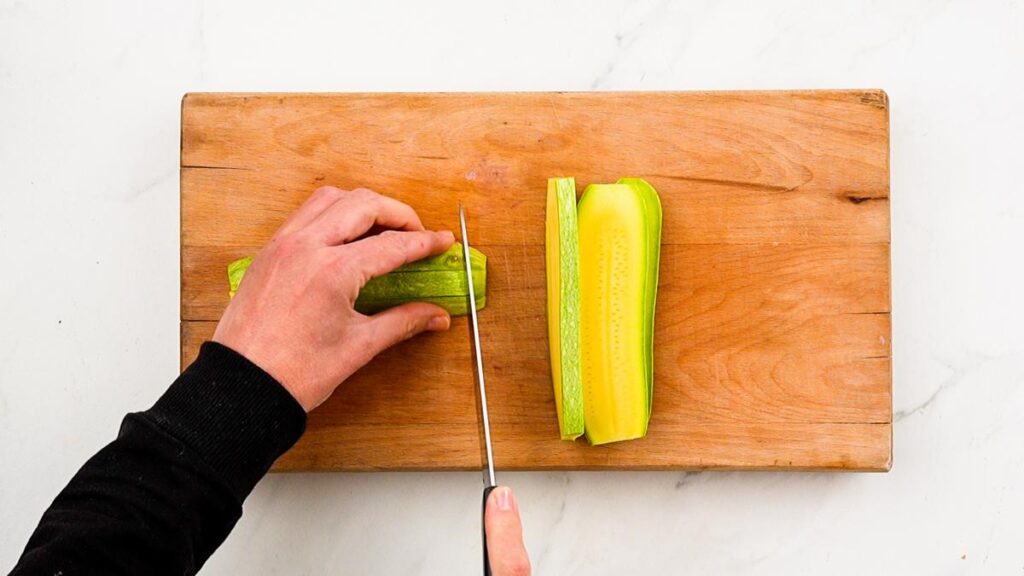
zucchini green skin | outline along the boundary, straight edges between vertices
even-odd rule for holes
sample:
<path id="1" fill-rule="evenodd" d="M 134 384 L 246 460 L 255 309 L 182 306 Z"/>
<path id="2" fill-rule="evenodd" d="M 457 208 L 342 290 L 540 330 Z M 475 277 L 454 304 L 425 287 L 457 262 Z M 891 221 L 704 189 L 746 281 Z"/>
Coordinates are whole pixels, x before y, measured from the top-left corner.
<path id="1" fill-rule="evenodd" d="M 636 192 L 643 204 L 647 236 L 646 251 L 644 302 L 644 312 L 645 362 L 648 404 L 647 414 L 649 422 L 653 400 L 653 369 L 654 363 L 653 354 L 654 322 L 660 266 L 660 253 L 663 213 L 659 195 L 649 183 L 639 178 L 628 177 L 619 179 L 618 183 L 631 186 Z"/>
<path id="2" fill-rule="evenodd" d="M 452 316 L 469 315 L 468 290 L 461 243 L 456 243 L 443 253 L 404 265 L 390 273 L 372 279 L 361 289 L 354 306 L 357 311 L 364 314 L 372 314 L 407 302 L 426 302 L 435 304 L 443 308 Z M 477 308 L 482 310 L 486 305 L 486 255 L 470 247 L 470 261 Z M 252 261 L 251 256 L 234 261 L 228 265 L 230 296 L 234 295 Z"/>

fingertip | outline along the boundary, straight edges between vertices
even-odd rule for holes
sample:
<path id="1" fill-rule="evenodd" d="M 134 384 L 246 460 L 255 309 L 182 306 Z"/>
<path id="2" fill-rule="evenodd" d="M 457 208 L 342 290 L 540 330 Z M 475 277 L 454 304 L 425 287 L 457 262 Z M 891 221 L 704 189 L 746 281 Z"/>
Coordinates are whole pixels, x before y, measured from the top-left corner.
<path id="1" fill-rule="evenodd" d="M 449 330 L 451 319 L 447 314 L 443 314 L 434 317 L 430 319 L 427 326 L 427 330 L 436 332 Z"/>
<path id="2" fill-rule="evenodd" d="M 438 231 L 437 233 L 440 239 L 441 243 L 446 249 L 452 245 L 455 241 L 454 233 L 450 230 Z"/>
<path id="3" fill-rule="evenodd" d="M 510 487 L 505 486 L 497 486 L 492 491 L 488 498 L 488 503 L 487 510 L 496 515 L 502 515 L 508 512 L 517 512 L 518 509 L 514 495 Z"/>
<path id="4" fill-rule="evenodd" d="M 512 500 L 511 489 L 507 487 L 501 486 L 494 490 L 494 502 L 498 509 L 502 511 L 507 511 L 512 509 L 511 502 Z"/>
<path id="5" fill-rule="evenodd" d="M 455 240 L 454 234 L 450 231 L 446 230 L 440 231 L 434 231 L 428 230 L 423 232 L 426 234 L 426 245 L 429 246 L 429 255 L 434 255 L 439 254 L 447 250 L 454 244 Z"/>
<path id="6" fill-rule="evenodd" d="M 426 229 L 419 217 L 411 207 L 412 214 L 409 220 L 401 229 L 408 231 L 414 231 L 418 232 L 425 231 Z"/>
<path id="7" fill-rule="evenodd" d="M 484 521 L 487 538 L 487 547 L 492 573 L 496 576 L 525 576 L 531 573 L 529 557 L 524 545 L 522 535 L 522 526 L 514 494 L 510 488 L 500 485 L 492 491 L 488 498 Z"/>
<path id="8" fill-rule="evenodd" d="M 423 302 L 409 302 L 377 313 L 371 317 L 377 335 L 373 346 L 374 354 L 399 342 L 412 337 L 422 332 L 442 331 L 447 330 L 450 324 L 450 319 L 446 310 L 435 304 Z"/>

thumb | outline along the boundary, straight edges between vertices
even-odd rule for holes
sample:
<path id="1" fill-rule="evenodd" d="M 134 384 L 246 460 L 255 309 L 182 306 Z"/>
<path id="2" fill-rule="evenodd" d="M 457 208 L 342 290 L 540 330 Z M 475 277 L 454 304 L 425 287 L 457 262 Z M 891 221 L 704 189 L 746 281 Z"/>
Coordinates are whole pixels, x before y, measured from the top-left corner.
<path id="1" fill-rule="evenodd" d="M 450 325 L 450 317 L 444 309 L 436 305 L 422 302 L 414 302 L 405 304 L 388 309 L 371 316 L 369 324 L 370 332 L 370 338 L 367 352 L 371 358 L 386 349 L 398 343 L 425 331 L 443 331 L 448 329 Z"/>
<path id="2" fill-rule="evenodd" d="M 531 572 L 530 561 L 522 539 L 522 529 L 518 506 L 511 489 L 507 487 L 496 487 L 489 496 L 484 516 L 484 522 L 487 539 L 487 549 L 493 576 L 529 576 Z"/>

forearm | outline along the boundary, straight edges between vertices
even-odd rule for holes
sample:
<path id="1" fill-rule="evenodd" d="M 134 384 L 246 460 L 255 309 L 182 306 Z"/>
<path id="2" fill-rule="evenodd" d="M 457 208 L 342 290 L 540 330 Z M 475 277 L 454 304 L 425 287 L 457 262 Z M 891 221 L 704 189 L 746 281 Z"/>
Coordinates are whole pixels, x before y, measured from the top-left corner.
<path id="1" fill-rule="evenodd" d="M 207 343 L 195 364 L 189 367 L 150 410 L 126 416 L 117 439 L 88 461 L 44 514 L 13 574 L 48 573 L 103 573 L 194 574 L 228 534 L 240 516 L 241 504 L 275 459 L 295 443 L 305 427 L 305 411 L 273 378 L 239 355 L 220 345 Z"/>
<path id="2" fill-rule="evenodd" d="M 446 331 L 451 322 L 446 310 L 429 303 L 406 303 L 367 317 L 355 310 L 355 299 L 367 280 L 449 248 L 455 240 L 451 232 L 427 231 L 412 207 L 365 189 L 349 191 L 322 186 L 288 219 L 253 261 L 235 298 L 227 305 L 213 338 L 255 361 L 256 365 L 221 345 L 206 343 L 198 359 L 149 411 L 127 416 L 118 437 L 85 465 L 45 513 L 14 574 L 59 573 L 194 574 L 226 536 L 241 514 L 241 503 L 277 457 L 297 440 L 305 426 L 305 413 L 328 398 L 336 387 L 383 349 L 423 331 Z"/>

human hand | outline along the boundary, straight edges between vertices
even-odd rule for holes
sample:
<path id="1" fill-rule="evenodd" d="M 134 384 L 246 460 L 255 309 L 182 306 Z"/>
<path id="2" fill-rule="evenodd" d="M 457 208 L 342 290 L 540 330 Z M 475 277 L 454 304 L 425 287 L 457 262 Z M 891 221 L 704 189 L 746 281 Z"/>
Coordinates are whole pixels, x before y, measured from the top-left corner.
<path id="1" fill-rule="evenodd" d="M 484 515 L 484 524 L 486 535 L 488 557 L 493 576 L 530 576 L 531 570 L 529 558 L 522 539 L 522 526 L 517 503 L 510 488 L 499 486 L 492 491 L 488 498 Z"/>
<path id="2" fill-rule="evenodd" d="M 412 207 L 364 188 L 348 191 L 322 186 L 282 226 L 258 254 L 218 324 L 213 340 L 237 351 L 271 375 L 291 393 L 307 412 L 326 400 L 340 383 L 386 348 L 424 331 L 447 331 L 451 320 L 446 310 L 429 303 L 407 303 L 368 317 L 353 310 L 359 291 L 369 279 L 388 273 L 399 266 L 446 250 L 455 241 L 452 232 L 426 231 Z M 386 228 L 380 234 L 364 237 L 373 227 Z"/>

